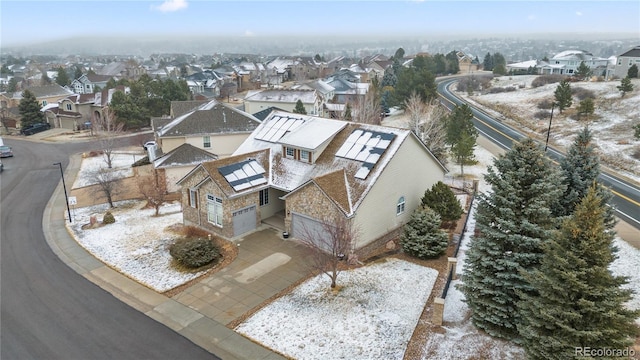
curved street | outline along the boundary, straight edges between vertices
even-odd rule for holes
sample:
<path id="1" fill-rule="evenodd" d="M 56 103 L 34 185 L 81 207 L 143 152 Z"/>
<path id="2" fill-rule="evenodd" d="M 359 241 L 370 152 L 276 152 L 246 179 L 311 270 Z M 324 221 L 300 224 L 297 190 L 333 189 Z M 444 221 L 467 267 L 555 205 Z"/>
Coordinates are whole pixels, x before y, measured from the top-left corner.
<path id="1" fill-rule="evenodd" d="M 217 358 L 181 335 L 122 302 L 109 293 L 89 281 L 64 264 L 51 249 L 45 240 L 42 223 L 45 207 L 60 180 L 60 169 L 52 163 L 61 162 L 64 170 L 70 155 L 92 149 L 91 143 L 59 144 L 55 145 L 5 137 L 5 143 L 13 147 L 15 158 L 2 159 L 5 167 L 0 177 L 1 299 L 0 359 L 213 359 Z M 133 138 L 123 138 L 121 146 L 133 144 Z"/>
<path id="2" fill-rule="evenodd" d="M 474 116 L 473 121 L 479 133 L 504 149 L 510 149 L 514 141 L 518 141 L 526 136 L 515 129 L 506 125 L 490 116 L 474 106 L 453 94 L 448 87 L 458 79 L 454 78 L 447 78 L 438 81 L 437 88 L 438 93 L 441 97 L 441 102 L 450 109 L 457 105 L 465 102 L 471 109 Z M 611 203 L 616 207 L 616 215 L 623 221 L 627 223 L 636 229 L 640 229 L 640 190 L 638 186 L 612 173 L 603 171 L 599 177 L 600 182 L 612 190 L 613 196 Z M 558 162 L 564 156 L 563 153 L 549 146 L 547 153 L 550 158 Z"/>

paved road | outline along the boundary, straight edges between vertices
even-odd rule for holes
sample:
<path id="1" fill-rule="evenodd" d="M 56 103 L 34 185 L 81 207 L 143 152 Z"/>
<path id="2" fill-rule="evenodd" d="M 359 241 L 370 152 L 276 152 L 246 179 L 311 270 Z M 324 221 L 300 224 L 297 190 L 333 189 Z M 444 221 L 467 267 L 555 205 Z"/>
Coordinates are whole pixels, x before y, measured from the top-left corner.
<path id="1" fill-rule="evenodd" d="M 90 282 L 60 261 L 46 243 L 42 227 L 43 211 L 60 179 L 60 167 L 51 165 L 60 160 L 65 168 L 70 154 L 92 149 L 91 144 L 83 143 L 52 145 L 4 138 L 5 143 L 13 147 L 15 158 L 4 159 L 5 170 L 0 176 L 0 285 L 0 293 L 0 356 L 3 360 L 22 359 L 217 359 L 179 334 L 123 303 L 107 292 Z"/>
<path id="2" fill-rule="evenodd" d="M 619 218 L 637 229 L 640 229 L 640 190 L 638 186 L 614 174 L 603 172 L 599 178 L 600 182 L 611 189 L 614 195 L 611 202 L 616 208 L 616 213 Z M 471 104 L 467 104 L 471 107 L 474 117 L 473 122 L 480 133 L 500 146 L 505 149 L 511 148 L 513 142 L 525 137 L 525 135 L 510 127 L 494 119 Z M 450 78 L 439 81 L 438 86 L 438 92 L 442 97 L 442 103 L 446 106 L 450 108 L 463 102 L 448 90 L 448 86 L 458 80 L 454 78 Z M 559 151 L 549 146 L 547 152 L 548 156 L 558 162 L 564 155 Z"/>

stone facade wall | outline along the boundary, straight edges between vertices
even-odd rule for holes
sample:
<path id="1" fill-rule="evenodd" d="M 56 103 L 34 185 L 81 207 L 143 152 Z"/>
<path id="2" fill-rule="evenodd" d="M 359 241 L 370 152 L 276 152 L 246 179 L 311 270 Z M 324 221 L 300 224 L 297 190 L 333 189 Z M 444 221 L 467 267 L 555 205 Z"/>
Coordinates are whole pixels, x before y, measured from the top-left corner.
<path id="1" fill-rule="evenodd" d="M 225 238 L 229 239 L 234 237 L 233 228 L 233 212 L 252 205 L 256 205 L 256 224 L 260 223 L 260 216 L 259 197 L 257 191 L 241 197 L 229 199 L 212 180 L 206 183 L 198 189 L 198 208 L 192 208 L 189 203 L 189 189 L 196 185 L 205 178 L 206 174 L 203 170 L 199 170 L 189 178 L 182 183 L 182 197 L 183 219 L 184 224 L 198 227 Z M 213 224 L 208 222 L 207 211 L 207 194 L 213 195 L 222 199 L 223 213 L 222 227 Z"/>
<path id="2" fill-rule="evenodd" d="M 286 210 L 285 221 L 285 227 L 286 231 L 291 233 L 292 229 L 291 227 L 292 213 L 302 214 L 321 221 L 326 219 L 330 219 L 336 216 L 345 216 L 337 208 L 335 204 L 324 195 L 315 184 L 310 184 L 305 187 L 287 196 L 285 206 Z"/>

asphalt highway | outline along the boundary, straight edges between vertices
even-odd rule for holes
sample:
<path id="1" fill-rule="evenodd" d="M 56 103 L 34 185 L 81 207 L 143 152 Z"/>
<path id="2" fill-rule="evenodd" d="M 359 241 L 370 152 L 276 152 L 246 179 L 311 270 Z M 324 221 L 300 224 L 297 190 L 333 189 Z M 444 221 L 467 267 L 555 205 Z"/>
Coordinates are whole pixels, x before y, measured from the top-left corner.
<path id="1" fill-rule="evenodd" d="M 611 201 L 611 205 L 615 206 L 616 214 L 619 218 L 637 229 L 640 229 L 640 190 L 637 185 L 611 172 L 604 172 L 603 170 L 598 180 L 605 186 L 611 189 L 613 196 Z M 492 117 L 480 109 L 475 107 L 472 104 L 466 103 L 471 108 L 474 116 L 473 121 L 480 134 L 486 137 L 499 146 L 504 149 L 510 149 L 513 143 L 527 136 L 517 130 Z M 447 78 L 438 81 L 437 87 L 441 102 L 450 109 L 457 105 L 466 102 L 462 99 L 457 97 L 449 90 L 449 86 L 458 80 L 455 78 Z M 562 152 L 550 146 L 547 149 L 547 155 L 553 160 L 557 162 L 565 155 Z"/>
<path id="2" fill-rule="evenodd" d="M 52 251 L 46 242 L 42 226 L 45 207 L 60 179 L 60 169 L 54 162 L 62 162 L 63 169 L 68 165 L 68 155 L 94 149 L 91 143 L 51 144 L 4 138 L 6 144 L 13 147 L 15 157 L 2 160 L 6 168 L 0 175 L 0 356 L 3 360 L 24 359 L 218 359 L 212 354 L 207 352 L 176 332 L 127 305 L 86 279 L 64 264 Z M 67 179 L 67 186 L 71 185 L 72 179 Z M 120 139 L 124 142 L 134 140 Z"/>

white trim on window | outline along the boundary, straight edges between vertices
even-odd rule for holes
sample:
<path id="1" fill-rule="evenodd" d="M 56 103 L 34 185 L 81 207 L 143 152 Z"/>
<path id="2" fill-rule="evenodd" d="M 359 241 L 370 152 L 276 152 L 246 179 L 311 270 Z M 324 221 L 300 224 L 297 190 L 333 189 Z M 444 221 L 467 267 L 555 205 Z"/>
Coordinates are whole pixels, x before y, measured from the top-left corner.
<path id="1" fill-rule="evenodd" d="M 269 203 L 269 190 L 268 188 L 259 191 L 259 205 L 261 206 L 268 205 Z"/>
<path id="2" fill-rule="evenodd" d="M 211 148 L 211 140 L 210 136 L 203 136 L 203 147 L 206 148 Z"/>
<path id="3" fill-rule="evenodd" d="M 301 150 L 300 153 L 300 159 L 303 161 L 309 162 L 310 160 L 310 152 L 305 150 Z"/>
<path id="4" fill-rule="evenodd" d="M 207 221 L 219 227 L 223 227 L 223 214 L 222 199 L 214 196 L 210 194 L 207 194 Z"/>
<path id="5" fill-rule="evenodd" d="M 195 208 L 199 207 L 198 206 L 198 194 L 197 190 L 193 189 L 189 189 L 189 203 L 190 207 Z"/>
<path id="6" fill-rule="evenodd" d="M 397 215 L 401 215 L 405 210 L 405 197 L 403 196 L 401 196 L 398 200 L 396 208 L 396 213 Z"/>
<path id="7" fill-rule="evenodd" d="M 295 155 L 295 149 L 290 147 L 286 147 L 285 153 L 287 158 L 293 158 Z"/>

